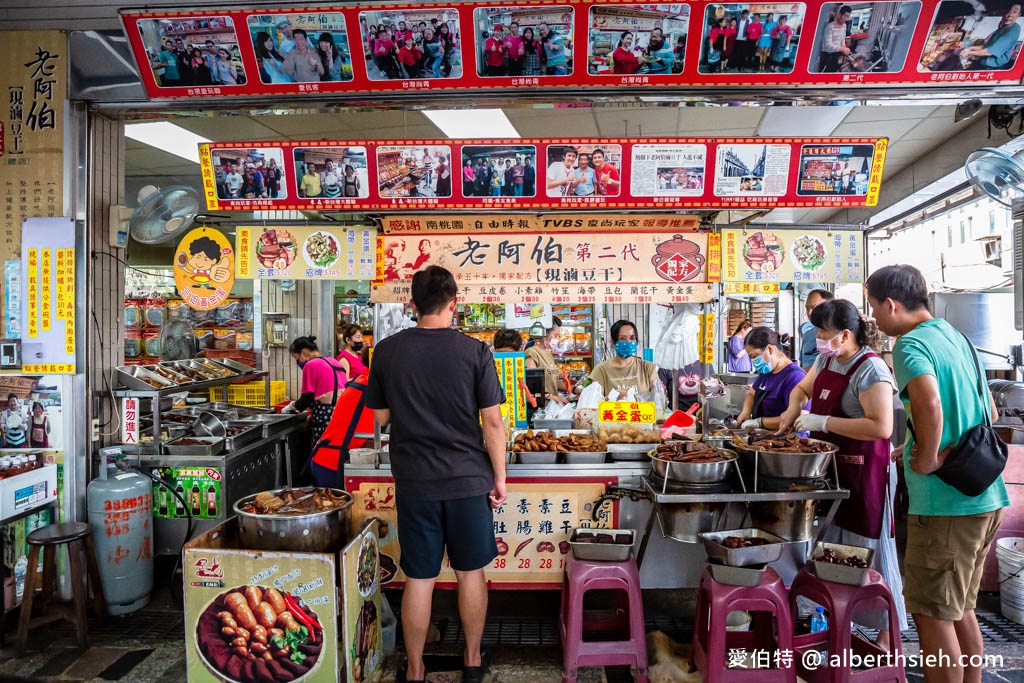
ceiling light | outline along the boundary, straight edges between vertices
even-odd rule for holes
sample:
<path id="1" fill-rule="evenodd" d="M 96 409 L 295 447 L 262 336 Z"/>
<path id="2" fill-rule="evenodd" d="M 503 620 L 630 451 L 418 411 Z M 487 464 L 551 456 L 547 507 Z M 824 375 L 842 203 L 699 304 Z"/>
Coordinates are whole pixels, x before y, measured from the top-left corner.
<path id="1" fill-rule="evenodd" d="M 199 163 L 198 144 L 211 142 L 211 141 L 170 122 L 157 122 L 125 124 L 125 136 L 197 164 Z"/>
<path id="2" fill-rule="evenodd" d="M 831 135 L 854 107 L 848 106 L 810 106 L 806 107 L 774 106 L 766 109 L 757 130 L 757 134 L 762 137 L 798 136 L 805 137 L 817 137 Z"/>
<path id="3" fill-rule="evenodd" d="M 447 137 L 460 139 L 475 138 L 520 138 L 521 136 L 501 109 L 459 109 L 457 110 L 429 110 L 423 112 Z"/>

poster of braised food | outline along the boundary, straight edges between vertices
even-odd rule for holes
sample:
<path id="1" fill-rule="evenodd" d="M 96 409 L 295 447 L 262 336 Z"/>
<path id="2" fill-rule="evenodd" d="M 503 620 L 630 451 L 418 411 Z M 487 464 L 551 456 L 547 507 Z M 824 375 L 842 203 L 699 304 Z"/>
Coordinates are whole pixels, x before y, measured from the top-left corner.
<path id="1" fill-rule="evenodd" d="M 222 542 L 207 535 L 193 542 L 184 552 L 187 668 L 189 681 L 247 683 L 338 680 L 336 608 L 335 555 L 313 554 L 258 552 L 223 548 L 205 549 L 194 547 L 210 539 L 209 546 Z"/>
<path id="2" fill-rule="evenodd" d="M 373 279 L 375 264 L 376 230 L 369 228 L 342 228 L 330 226 L 261 227 L 239 227 L 236 232 L 236 243 L 238 248 L 237 277 L 245 279 Z"/>
<path id="3" fill-rule="evenodd" d="M 861 236 L 855 231 L 831 230 L 727 230 L 723 231 L 724 282 L 860 282 L 863 276 Z"/>
<path id="4" fill-rule="evenodd" d="M 569 546 L 568 541 L 573 529 L 583 526 L 615 528 L 619 509 L 614 501 L 601 501 L 607 487 L 618 484 L 615 478 L 580 478 L 541 482 L 525 478 L 510 478 L 507 483 L 508 497 L 505 504 L 492 513 L 498 555 L 485 570 L 489 581 L 506 587 L 557 588 L 561 586 Z M 380 553 L 380 583 L 389 587 L 402 584 L 405 577 L 400 568 L 401 551 L 397 538 L 397 517 L 395 509 L 395 486 L 392 479 L 381 477 L 346 477 L 346 488 L 354 498 L 350 522 L 353 533 L 363 528 L 369 519 L 378 523 L 377 545 Z M 544 432 L 533 432 L 521 438 L 518 447 L 539 450 L 539 444 L 551 435 Z M 441 584 L 454 585 L 456 577 L 445 556 L 438 580 Z"/>
<path id="5" fill-rule="evenodd" d="M 344 637 L 341 648 L 347 660 L 347 682 L 352 683 L 373 683 L 382 679 L 383 668 L 383 654 L 381 589 L 381 557 L 378 543 L 380 527 L 376 520 L 371 519 L 342 552 L 342 559 L 344 595 Z"/>

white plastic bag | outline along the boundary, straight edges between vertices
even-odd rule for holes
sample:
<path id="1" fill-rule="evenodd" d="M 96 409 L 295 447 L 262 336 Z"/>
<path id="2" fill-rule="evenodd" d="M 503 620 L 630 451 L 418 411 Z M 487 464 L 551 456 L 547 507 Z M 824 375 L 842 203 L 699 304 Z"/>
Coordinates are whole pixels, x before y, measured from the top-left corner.
<path id="1" fill-rule="evenodd" d="M 699 346 L 698 341 L 700 326 L 698 315 L 699 307 L 693 304 L 676 304 L 674 308 L 674 314 L 667 324 L 654 347 L 654 361 L 660 368 L 671 369 L 682 369 L 699 360 Z"/>
<path id="2" fill-rule="evenodd" d="M 577 409 L 598 409 L 600 402 L 604 399 L 603 389 L 600 383 L 594 382 L 582 389 L 576 405 Z"/>

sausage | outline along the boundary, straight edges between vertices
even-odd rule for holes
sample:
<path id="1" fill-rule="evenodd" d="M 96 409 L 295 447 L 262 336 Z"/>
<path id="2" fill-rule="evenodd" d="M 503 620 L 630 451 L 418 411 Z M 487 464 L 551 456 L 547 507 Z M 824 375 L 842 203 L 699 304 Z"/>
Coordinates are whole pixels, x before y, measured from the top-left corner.
<path id="1" fill-rule="evenodd" d="M 276 637 L 283 638 L 285 634 L 284 630 L 280 628 L 275 628 L 268 629 L 268 640 Z"/>
<path id="2" fill-rule="evenodd" d="M 274 626 L 277 618 L 277 613 L 271 605 L 266 602 L 260 602 L 253 610 L 257 622 L 265 628 L 270 628 Z"/>
<path id="3" fill-rule="evenodd" d="M 276 623 L 288 631 L 300 631 L 300 624 L 295 619 L 291 612 L 285 611 L 278 615 L 277 618 Z"/>
<path id="4" fill-rule="evenodd" d="M 227 627 L 222 627 L 221 630 L 222 635 L 227 636 L 233 638 L 237 636 L 237 632 L 235 628 Z"/>
<path id="5" fill-rule="evenodd" d="M 257 642 L 261 643 L 265 645 L 267 642 L 267 631 L 265 627 L 261 625 L 257 625 L 252 632 L 252 639 Z"/>
<path id="6" fill-rule="evenodd" d="M 244 590 L 244 594 L 249 607 L 255 612 L 260 604 L 263 600 L 263 594 L 261 588 L 257 586 L 249 585 Z"/>
<path id="7" fill-rule="evenodd" d="M 247 604 L 241 604 L 234 613 L 239 625 L 250 631 L 256 627 L 258 623 L 253 613 L 250 609 Z"/>
<path id="8" fill-rule="evenodd" d="M 247 646 L 241 645 L 243 646 L 236 646 L 232 648 L 232 652 L 244 658 L 248 658 L 249 653 Z"/>
<path id="9" fill-rule="evenodd" d="M 216 615 L 220 618 L 222 626 L 230 628 L 235 629 L 239 626 L 238 625 L 233 614 L 229 611 L 221 611 Z"/>
<path id="10" fill-rule="evenodd" d="M 261 655 L 269 651 L 267 645 L 259 642 L 252 642 L 249 647 L 252 652 L 257 655 Z"/>
<path id="11" fill-rule="evenodd" d="M 225 604 L 231 612 L 237 616 L 237 609 L 243 605 L 247 605 L 247 601 L 244 595 L 236 591 L 233 591 L 226 596 L 224 600 Z"/>
<path id="12" fill-rule="evenodd" d="M 236 637 L 230 642 L 230 646 L 235 648 L 242 647 L 247 647 L 248 641 L 241 637 Z"/>
<path id="13" fill-rule="evenodd" d="M 287 610 L 282 594 L 275 588 L 268 588 L 263 593 L 263 600 L 269 603 L 273 607 L 276 614 L 279 614 Z"/>
<path id="14" fill-rule="evenodd" d="M 529 546 L 532 542 L 533 538 L 531 537 L 519 544 L 514 552 L 514 557 L 518 557 L 521 552 Z"/>
<path id="15" fill-rule="evenodd" d="M 249 631 L 244 628 L 240 627 L 236 629 L 236 636 L 243 638 L 247 641 L 249 640 L 251 635 Z"/>

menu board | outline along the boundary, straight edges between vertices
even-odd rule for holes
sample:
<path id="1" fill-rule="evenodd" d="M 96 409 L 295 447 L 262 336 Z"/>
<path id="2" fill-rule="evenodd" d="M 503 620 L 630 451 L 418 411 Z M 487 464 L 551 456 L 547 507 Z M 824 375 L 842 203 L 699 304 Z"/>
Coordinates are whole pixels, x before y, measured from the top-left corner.
<path id="1" fill-rule="evenodd" d="M 325 225 L 321 226 L 253 227 L 239 227 L 236 231 L 237 261 L 237 277 L 241 279 L 319 279 L 368 280 L 374 278 L 375 264 L 376 230 L 369 228 L 344 229 Z"/>
<path id="2" fill-rule="evenodd" d="M 22 298 L 26 305 L 22 308 L 24 336 L 21 349 L 22 372 L 71 374 L 75 372 L 76 345 L 75 332 L 75 238 L 74 221 L 68 218 L 25 218 L 22 223 L 21 249 L 24 266 L 23 291 Z"/>
<path id="3" fill-rule="evenodd" d="M 864 278 L 862 236 L 859 230 L 838 231 L 828 230 L 740 230 L 728 229 L 723 231 L 724 249 L 724 281 L 730 282 L 772 283 L 789 282 L 835 283 L 862 282 Z"/>
<path id="4" fill-rule="evenodd" d="M 314 141 L 202 143 L 199 147 L 206 203 L 209 210 L 313 210 L 366 211 L 571 209 L 575 210 L 779 207 L 849 207 L 877 205 L 887 142 L 885 138 L 765 138 L 549 139 L 460 140 Z M 584 221 L 579 215 L 523 219 L 510 226 L 499 224 L 498 230 L 508 232 L 543 223 L 545 230 L 581 230 Z M 468 228 L 467 218 L 435 218 L 437 228 L 428 232 L 457 231 L 456 221 Z M 494 219 L 474 218 L 472 231 L 489 232 Z"/>
<path id="5" fill-rule="evenodd" d="M 371 519 L 342 551 L 343 602 L 343 638 L 341 650 L 346 658 L 346 680 L 350 683 L 374 683 L 382 679 L 384 658 L 383 651 L 383 615 L 380 590 L 381 567 L 378 541 L 379 523 Z"/>
<path id="6" fill-rule="evenodd" d="M 619 511 L 615 501 L 599 502 L 607 487 L 616 485 L 617 478 L 556 477 L 541 479 L 525 477 L 509 477 L 507 481 L 507 502 L 493 513 L 498 555 L 485 570 L 490 584 L 500 588 L 556 588 L 561 587 L 571 531 L 578 527 L 615 528 Z M 399 567 L 401 551 L 397 538 L 397 515 L 395 509 L 395 484 L 391 477 L 346 477 L 346 488 L 354 497 L 351 518 L 353 533 L 372 519 L 380 523 L 381 584 L 402 583 L 405 577 Z M 437 581 L 450 586 L 455 584 L 456 578 L 446 556 Z"/>
<path id="7" fill-rule="evenodd" d="M 426 265 L 438 265 L 452 271 L 464 299 L 484 303 L 603 303 L 704 302 L 712 299 L 712 288 L 707 282 L 707 233 L 645 233 L 629 234 L 616 233 L 584 235 L 574 233 L 437 235 L 419 235 L 408 238 L 398 235 L 383 236 L 377 252 L 377 270 L 371 290 L 372 302 L 405 302 L 411 299 L 410 287 L 413 273 Z"/>
<path id="8" fill-rule="evenodd" d="M 540 215 L 506 214 L 495 214 L 460 216 L 414 215 L 390 215 L 380 218 L 383 234 L 457 233 L 556 232 L 590 233 L 599 232 L 663 232 L 671 230 L 696 231 L 700 230 L 700 217 L 695 215 L 663 214 L 624 214 L 578 213 L 556 214 L 547 213 Z"/>
<path id="9" fill-rule="evenodd" d="M 599 89 L 736 86 L 767 89 L 791 86 L 969 85 L 1018 84 L 1023 74 L 1019 7 L 1011 0 L 988 0 L 984 5 L 952 0 L 837 2 L 714 3 L 708 2 L 643 4 L 621 0 L 570 2 L 536 0 L 516 3 L 478 2 L 419 4 L 360 3 L 356 5 L 306 8 L 302 5 L 181 11 L 122 11 L 122 20 L 147 93 L 151 98 L 268 97 L 289 98 L 333 94 L 415 93 L 419 97 L 440 92 L 537 90 L 543 88 Z"/>

